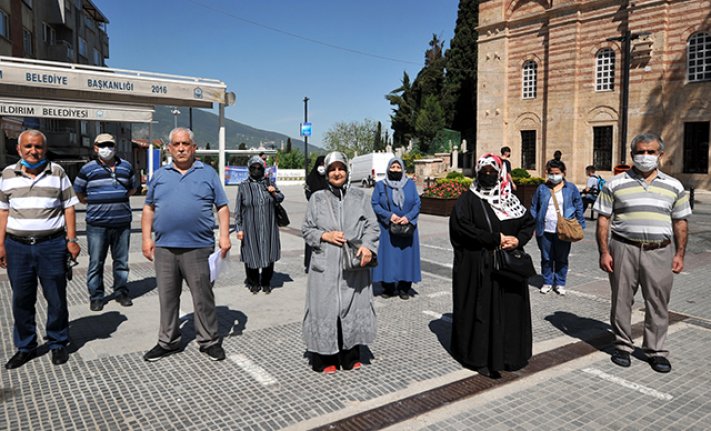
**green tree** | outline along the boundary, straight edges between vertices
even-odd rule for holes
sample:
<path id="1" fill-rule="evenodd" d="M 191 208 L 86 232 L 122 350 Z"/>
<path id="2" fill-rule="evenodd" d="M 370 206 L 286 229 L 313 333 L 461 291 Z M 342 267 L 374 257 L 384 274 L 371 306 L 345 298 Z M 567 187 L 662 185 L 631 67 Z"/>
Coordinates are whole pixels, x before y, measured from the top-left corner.
<path id="1" fill-rule="evenodd" d="M 415 110 L 414 95 L 409 75 L 404 71 L 400 87 L 393 90 L 388 94 L 385 97 L 393 107 L 391 117 L 391 127 L 394 132 L 393 137 L 395 145 L 399 147 L 408 145 L 410 139 L 414 136 Z"/>
<path id="2" fill-rule="evenodd" d="M 374 143 L 373 150 L 376 151 L 382 151 L 385 149 L 385 145 L 383 142 L 382 129 L 382 125 L 380 121 L 378 121 L 374 135 Z"/>
<path id="3" fill-rule="evenodd" d="M 365 119 L 360 122 L 355 121 L 351 122 L 336 122 L 324 135 L 324 140 L 326 147 L 329 151 L 340 151 L 347 155 L 350 159 L 355 154 L 365 154 L 374 151 L 375 145 L 374 133 L 376 128 L 376 124 L 373 120 Z"/>
<path id="4" fill-rule="evenodd" d="M 468 142 L 475 142 L 476 128 L 477 74 L 477 47 L 478 5 L 476 0 L 460 0 L 457 21 L 453 38 L 445 55 L 446 61 L 446 71 L 442 105 L 445 111 L 449 128 L 460 131 L 463 139 L 467 139 Z"/>
<path id="5" fill-rule="evenodd" d="M 290 138 L 291 137 L 287 138 L 286 151 L 286 153 L 291 153 L 292 151 L 292 142 Z"/>
<path id="6" fill-rule="evenodd" d="M 419 141 L 418 143 L 420 151 L 424 153 L 428 152 L 433 141 L 438 132 L 444 128 L 445 124 L 445 114 L 436 96 L 430 95 L 425 98 L 422 108 L 419 110 L 415 125 L 416 131 Z"/>

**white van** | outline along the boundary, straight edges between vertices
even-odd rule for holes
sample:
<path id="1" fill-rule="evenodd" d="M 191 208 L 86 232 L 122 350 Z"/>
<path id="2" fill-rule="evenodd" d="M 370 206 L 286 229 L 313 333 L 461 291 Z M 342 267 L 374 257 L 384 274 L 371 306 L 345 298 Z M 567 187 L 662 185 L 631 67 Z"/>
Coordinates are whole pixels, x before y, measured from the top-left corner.
<path id="1" fill-rule="evenodd" d="M 376 181 L 383 180 L 386 176 L 387 164 L 395 155 L 389 152 L 375 152 L 355 157 L 351 160 L 351 164 L 350 180 L 352 184 L 359 184 L 363 187 L 372 187 Z"/>

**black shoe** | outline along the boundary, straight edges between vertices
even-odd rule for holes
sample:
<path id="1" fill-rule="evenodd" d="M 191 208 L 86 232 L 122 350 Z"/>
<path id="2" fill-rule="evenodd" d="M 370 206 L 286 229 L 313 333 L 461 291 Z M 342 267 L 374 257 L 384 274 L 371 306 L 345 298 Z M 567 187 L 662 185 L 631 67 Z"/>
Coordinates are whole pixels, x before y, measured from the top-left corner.
<path id="1" fill-rule="evenodd" d="M 104 306 L 104 302 L 102 298 L 98 300 L 91 300 L 90 305 L 90 310 L 93 311 L 102 311 Z"/>
<path id="2" fill-rule="evenodd" d="M 215 344 L 211 346 L 206 348 L 200 348 L 200 352 L 206 353 L 209 358 L 214 361 L 221 361 L 225 359 L 226 355 L 224 350 L 220 344 Z"/>
<path id="3" fill-rule="evenodd" d="M 393 291 L 385 290 L 381 293 L 381 297 L 385 299 L 387 299 L 391 298 L 395 295 Z"/>
<path id="4" fill-rule="evenodd" d="M 13 369 L 18 368 L 34 358 L 36 355 L 35 349 L 30 351 L 17 351 L 5 365 L 5 369 Z"/>
<path id="5" fill-rule="evenodd" d="M 181 349 L 177 349 L 171 350 L 162 348 L 159 344 L 143 355 L 143 360 L 150 362 L 154 362 L 172 354 L 176 353 Z"/>
<path id="6" fill-rule="evenodd" d="M 116 300 L 119 304 L 125 307 L 129 307 L 133 305 L 133 303 L 131 299 L 128 294 L 124 293 L 120 295 L 119 295 L 117 299 Z"/>
<path id="7" fill-rule="evenodd" d="M 400 299 L 404 300 L 408 300 L 410 297 L 410 296 L 407 291 L 400 291 L 399 294 Z"/>
<path id="8" fill-rule="evenodd" d="M 617 365 L 623 367 L 630 367 L 631 363 L 630 357 L 630 353 L 625 351 L 619 350 L 615 350 L 611 357 L 611 361 Z"/>
<path id="9" fill-rule="evenodd" d="M 667 373 L 671 371 L 671 365 L 667 358 L 659 356 L 654 356 L 649 358 L 649 362 L 653 370 L 660 373 Z"/>
<path id="10" fill-rule="evenodd" d="M 266 294 L 270 294 L 272 290 L 272 287 L 268 284 L 261 286 L 261 290 Z"/>
<path id="11" fill-rule="evenodd" d="M 69 353 L 65 347 L 60 347 L 51 351 L 51 360 L 54 365 L 59 365 L 63 364 L 67 362 L 69 358 Z"/>
<path id="12" fill-rule="evenodd" d="M 259 292 L 260 292 L 261 288 L 258 284 L 252 284 L 248 286 L 251 293 L 256 294 Z"/>

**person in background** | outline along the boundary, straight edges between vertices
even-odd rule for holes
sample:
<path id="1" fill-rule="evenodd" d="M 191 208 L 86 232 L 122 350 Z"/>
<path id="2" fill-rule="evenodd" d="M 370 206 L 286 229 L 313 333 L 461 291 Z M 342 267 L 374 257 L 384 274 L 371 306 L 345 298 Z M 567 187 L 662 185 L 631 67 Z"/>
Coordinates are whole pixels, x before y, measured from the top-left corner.
<path id="1" fill-rule="evenodd" d="M 316 191 L 309 200 L 302 228 L 303 239 L 313 248 L 307 282 L 305 315 L 303 321 L 303 337 L 314 371 L 332 374 L 339 368 L 347 370 L 359 369 L 361 365 L 359 346 L 372 343 L 376 335 L 376 317 L 372 301 L 371 269 L 366 268 L 378 248 L 379 229 L 377 220 L 367 195 L 362 189 L 349 187 L 348 160 L 342 152 L 331 152 L 324 157 L 329 185 L 327 190 Z M 343 248 L 350 242 L 359 244 L 357 255 L 360 259 L 362 269 L 346 271 L 342 268 Z"/>
<path id="2" fill-rule="evenodd" d="M 665 346 L 669 321 L 668 308 L 674 275 L 682 272 L 688 236 L 688 218 L 692 212 L 688 195 L 679 181 L 659 170 L 659 159 L 664 155 L 664 142 L 658 134 L 647 133 L 636 136 L 631 143 L 632 169 L 618 175 L 605 185 L 593 208 L 598 212 L 597 240 L 600 256 L 600 268 L 608 273 L 612 292 L 611 324 L 615 337 L 615 350 L 611 358 L 612 362 L 623 367 L 631 366 L 630 354 L 634 349 L 631 321 L 632 308 L 637 290 L 641 287 L 645 305 L 644 334 L 642 346 L 651 368 L 656 372 L 667 373 L 671 371 L 671 364 L 668 358 L 669 352 Z"/>
<path id="3" fill-rule="evenodd" d="M 21 160 L 16 164 L 7 166 L 0 176 L 0 267 L 6 268 L 12 291 L 13 341 L 17 351 L 4 366 L 9 370 L 20 367 L 37 356 L 36 309 L 38 280 L 47 303 L 46 340 L 51 353 L 51 361 L 55 366 L 68 362 L 69 354 L 66 348 L 70 341 L 66 290 L 67 258 L 75 260 L 80 251 L 76 233 L 75 206 L 78 202 L 69 179 L 61 166 L 47 160 L 48 145 L 46 136 L 41 131 L 29 129 L 21 133 L 18 138 L 17 151 Z"/>
<path id="4" fill-rule="evenodd" d="M 373 269 L 373 282 L 380 282 L 384 290 L 382 297 L 392 297 L 397 293 L 402 300 L 409 299 L 412 282 L 421 282 L 419 237 L 417 226 L 421 202 L 415 183 L 405 175 L 405 166 L 403 160 L 399 158 L 393 158 L 387 163 L 387 176 L 384 180 L 376 182 L 371 199 L 371 203 L 380 225 L 380 233 L 378 251 L 378 266 Z M 406 237 L 393 235 L 388 228 L 392 224 L 399 224 L 404 225 L 410 223 L 415 227 L 412 236 Z"/>
<path id="5" fill-rule="evenodd" d="M 284 195 L 264 176 L 264 165 L 260 157 L 253 156 L 248 160 L 249 177 L 238 185 L 235 207 L 235 228 L 237 240 L 241 241 L 240 254 L 240 259 L 245 266 L 247 288 L 256 295 L 260 290 L 267 294 L 271 293 L 272 288 L 271 281 L 274 270 L 274 263 L 280 259 L 280 240 L 279 231 L 276 220 L 275 204 L 284 201 Z"/>
<path id="6" fill-rule="evenodd" d="M 581 195 L 583 203 L 583 211 L 584 213 L 588 206 L 592 206 L 595 202 L 599 194 L 600 190 L 599 186 L 601 178 L 596 173 L 596 168 L 592 165 L 590 165 L 585 168 L 586 174 L 586 187 L 582 190 Z M 591 220 L 594 220 L 594 214 L 591 210 Z"/>
<path id="7" fill-rule="evenodd" d="M 557 150 L 554 152 L 553 159 L 559 162 L 561 162 L 562 156 L 562 152 L 559 150 Z"/>
<path id="8" fill-rule="evenodd" d="M 95 137 L 93 149 L 98 159 L 86 163 L 81 169 L 74 183 L 74 189 L 79 200 L 87 205 L 86 228 L 89 258 L 89 265 L 87 273 L 87 285 L 90 297 L 90 310 L 101 311 L 106 301 L 103 275 L 105 259 L 110 248 L 113 264 L 113 291 L 117 301 L 123 306 L 132 306 L 132 301 L 129 295 L 128 284 L 129 267 L 128 263 L 132 215 L 129 197 L 136 193 L 140 186 L 134 170 L 130 163 L 116 156 L 114 137 L 106 132 Z"/>
<path id="9" fill-rule="evenodd" d="M 325 156 L 321 155 L 317 157 L 314 165 L 306 178 L 304 190 L 307 201 L 311 198 L 312 194 L 320 190 L 326 189 L 328 186 L 328 182 L 325 175 L 326 173 L 324 163 Z M 308 273 L 312 252 L 312 248 L 305 242 L 304 267 L 306 273 Z"/>
<path id="10" fill-rule="evenodd" d="M 493 273 L 493 251 L 500 247 L 507 250 L 520 249 L 531 239 L 534 229 L 534 220 L 511 191 L 504 176 L 503 161 L 496 155 L 490 153 L 482 156 L 476 164 L 476 178 L 469 191 L 462 194 L 456 203 L 449 221 L 450 240 L 454 249 L 452 277 L 453 292 L 451 348 L 451 355 L 464 366 L 492 378 L 500 377 L 500 370 L 514 371 L 525 367 L 532 354 L 532 328 L 529 291 L 527 280 L 517 280 Z"/>
<path id="11" fill-rule="evenodd" d="M 506 170 L 506 174 L 505 178 L 508 180 L 511 185 L 511 189 L 515 191 L 517 189 L 516 185 L 513 180 L 511 175 L 512 167 L 510 162 L 511 150 L 509 146 L 505 146 L 500 149 L 501 154 L 501 158 L 503 163 Z"/>
<path id="12" fill-rule="evenodd" d="M 193 133 L 190 129 L 179 127 L 170 131 L 168 149 L 172 157 L 172 162 L 155 172 L 150 182 L 141 219 L 142 235 L 142 251 L 147 260 L 155 262 L 156 281 L 160 306 L 160 325 L 157 345 L 143 356 L 145 361 L 154 362 L 181 350 L 181 334 L 179 321 L 180 299 L 183 281 L 187 282 L 193 302 L 196 339 L 202 352 L 212 361 L 221 361 L 226 357 L 219 331 L 208 259 L 215 248 L 213 211 L 216 207 L 219 232 L 218 246 L 223 259 L 230 250 L 228 200 L 216 171 L 195 159 L 196 146 Z"/>
<path id="13" fill-rule="evenodd" d="M 554 197 L 564 218 L 576 218 L 584 229 L 585 221 L 581 196 L 576 186 L 572 183 L 565 180 L 566 167 L 563 162 L 552 159 L 545 165 L 548 176 L 547 182 L 538 186 L 533 196 L 530 211 L 531 215 L 536 221 L 536 237 L 541 255 L 541 270 L 544 281 L 539 293 L 546 294 L 553 290 L 560 295 L 565 295 L 565 288 L 569 262 L 568 258 L 571 250 L 571 242 L 560 240 L 557 234 L 558 212 L 554 201 Z"/>

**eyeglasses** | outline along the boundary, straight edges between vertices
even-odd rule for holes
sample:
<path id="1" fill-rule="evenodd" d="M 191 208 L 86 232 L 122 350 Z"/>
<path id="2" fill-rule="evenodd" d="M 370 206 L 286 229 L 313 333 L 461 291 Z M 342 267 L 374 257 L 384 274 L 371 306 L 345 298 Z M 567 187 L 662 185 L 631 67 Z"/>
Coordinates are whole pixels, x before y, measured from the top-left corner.
<path id="1" fill-rule="evenodd" d="M 111 171 L 112 184 L 114 187 L 118 185 L 118 181 L 116 176 L 116 172 L 115 171 Z"/>

